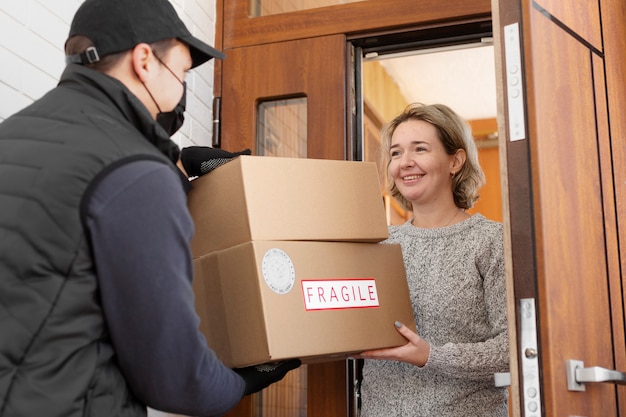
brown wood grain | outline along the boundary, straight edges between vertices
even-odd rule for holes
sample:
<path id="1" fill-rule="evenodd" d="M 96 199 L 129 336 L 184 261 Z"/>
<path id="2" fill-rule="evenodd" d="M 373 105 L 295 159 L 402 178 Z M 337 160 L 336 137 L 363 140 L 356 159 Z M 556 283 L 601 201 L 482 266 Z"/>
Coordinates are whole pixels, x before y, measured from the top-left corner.
<path id="1" fill-rule="evenodd" d="M 308 158 L 345 160 L 347 114 L 346 105 L 347 82 L 346 75 L 346 44 L 344 35 L 333 35 L 319 38 L 269 44 L 231 50 L 223 63 L 223 71 L 230 75 L 222 79 L 222 148 L 232 150 L 250 148 L 255 155 L 256 122 L 257 106 L 260 101 L 296 97 L 307 97 L 307 120 Z"/>
<path id="2" fill-rule="evenodd" d="M 275 15 L 251 18 L 248 15 L 248 0 L 236 1 L 224 1 L 224 47 L 227 49 L 263 43 L 278 42 L 287 40 L 308 38 L 333 34 L 349 34 L 402 28 L 425 22 L 434 22 L 451 21 L 462 18 L 490 16 L 490 0 L 472 0 L 456 1 L 424 0 L 420 1 L 406 0 L 386 0 L 366 1 Z"/>

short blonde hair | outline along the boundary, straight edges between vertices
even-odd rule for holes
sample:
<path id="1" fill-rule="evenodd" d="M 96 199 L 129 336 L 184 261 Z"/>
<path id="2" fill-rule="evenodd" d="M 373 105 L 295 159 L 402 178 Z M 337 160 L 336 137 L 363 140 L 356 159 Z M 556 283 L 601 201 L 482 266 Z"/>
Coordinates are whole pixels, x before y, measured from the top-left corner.
<path id="1" fill-rule="evenodd" d="M 478 190 L 485 184 L 485 177 L 478 161 L 478 152 L 469 125 L 459 115 L 446 105 L 440 104 L 425 105 L 420 103 L 414 103 L 407 106 L 404 111 L 383 127 L 381 134 L 382 141 L 381 166 L 385 167 L 385 185 L 390 194 L 403 204 L 406 209 L 412 209 L 412 204 L 402 196 L 388 172 L 388 167 L 391 160 L 390 154 L 391 138 L 399 125 L 410 120 L 421 120 L 429 123 L 435 127 L 442 144 L 447 154 L 452 155 L 460 149 L 464 150 L 467 156 L 466 161 L 458 172 L 453 177 L 452 189 L 454 201 L 459 208 L 467 209 L 472 207 L 479 197 Z"/>

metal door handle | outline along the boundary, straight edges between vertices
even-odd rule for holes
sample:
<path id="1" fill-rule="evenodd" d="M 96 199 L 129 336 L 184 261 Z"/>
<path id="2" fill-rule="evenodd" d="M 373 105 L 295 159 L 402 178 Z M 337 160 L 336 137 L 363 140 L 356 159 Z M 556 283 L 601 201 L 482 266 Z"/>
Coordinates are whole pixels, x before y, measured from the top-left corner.
<path id="1" fill-rule="evenodd" d="M 595 366 L 596 367 L 584 368 L 580 368 L 576 369 L 576 380 L 579 382 L 610 382 L 622 385 L 626 385 L 626 373 Z"/>
<path id="2" fill-rule="evenodd" d="M 595 383 L 600 382 L 612 383 L 622 385 L 626 385 L 626 373 L 597 366 L 586 368 L 585 369 L 583 361 L 573 360 L 568 360 L 566 363 L 567 372 L 568 390 L 573 391 L 584 391 L 585 389 L 584 383 L 595 382 Z"/>

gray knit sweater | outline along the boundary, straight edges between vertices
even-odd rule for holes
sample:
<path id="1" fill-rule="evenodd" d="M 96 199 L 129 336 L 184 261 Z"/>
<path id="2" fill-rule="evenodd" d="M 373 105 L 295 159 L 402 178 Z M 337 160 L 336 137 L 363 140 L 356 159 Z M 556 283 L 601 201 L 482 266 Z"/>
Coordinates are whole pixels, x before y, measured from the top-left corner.
<path id="1" fill-rule="evenodd" d="M 432 229 L 416 228 L 409 222 L 399 226 L 391 226 L 389 239 L 383 243 L 401 243 L 418 334 L 432 345 L 426 366 L 419 367 L 396 361 L 366 360 L 363 371 L 361 417 L 508 417 L 507 390 L 494 387 L 494 372 L 508 372 L 508 344 L 504 271 L 502 225 L 476 214 L 464 221 L 448 227 Z"/>

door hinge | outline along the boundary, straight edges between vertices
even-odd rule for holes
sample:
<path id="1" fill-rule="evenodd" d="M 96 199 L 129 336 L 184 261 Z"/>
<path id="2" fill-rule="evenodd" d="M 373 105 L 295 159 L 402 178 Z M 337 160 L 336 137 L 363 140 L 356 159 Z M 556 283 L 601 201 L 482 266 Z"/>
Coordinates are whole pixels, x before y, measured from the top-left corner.
<path id="1" fill-rule="evenodd" d="M 212 123 L 213 127 L 212 136 L 212 147 L 217 148 L 221 148 L 221 97 L 214 97 L 212 106 L 213 110 L 213 114 Z"/>

